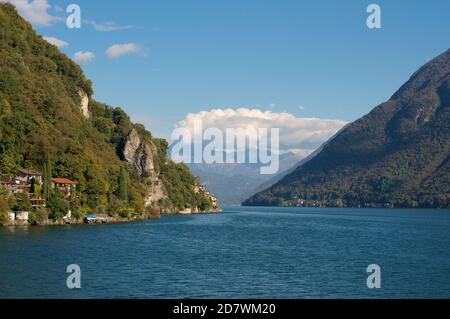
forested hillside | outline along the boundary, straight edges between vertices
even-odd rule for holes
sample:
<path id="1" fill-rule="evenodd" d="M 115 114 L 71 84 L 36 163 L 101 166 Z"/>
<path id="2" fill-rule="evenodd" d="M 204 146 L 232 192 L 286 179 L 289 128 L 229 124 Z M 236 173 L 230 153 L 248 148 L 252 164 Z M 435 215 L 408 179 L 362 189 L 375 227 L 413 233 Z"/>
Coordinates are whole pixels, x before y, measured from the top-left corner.
<path id="1" fill-rule="evenodd" d="M 368 207 L 430 207 L 437 208 L 450 207 L 450 49 L 421 68 L 387 102 L 380 105 L 367 115 L 348 126 L 327 144 L 320 153 L 269 189 L 253 196 L 244 202 L 244 205 L 310 205 Z"/>
<path id="2" fill-rule="evenodd" d="M 100 211 L 129 211 L 138 214 L 153 210 L 172 211 L 182 210 L 188 207 L 196 207 L 203 211 L 211 208 L 211 199 L 195 189 L 197 182 L 185 165 L 174 163 L 166 157 L 167 141 L 155 138 L 140 125 L 133 124 L 124 110 L 93 101 L 92 83 L 85 77 L 80 67 L 55 47 L 47 42 L 33 30 L 31 25 L 20 17 L 12 5 L 0 3 L 0 176 L 12 176 L 21 168 L 30 168 L 55 177 L 69 178 L 77 183 L 77 196 L 71 206 L 77 209 L 88 209 Z M 130 136 L 134 136 L 139 143 L 134 150 Z M 125 154 L 126 146 L 131 151 Z M 145 161 L 145 167 L 138 168 Z M 140 163 L 133 160 L 139 157 Z"/>

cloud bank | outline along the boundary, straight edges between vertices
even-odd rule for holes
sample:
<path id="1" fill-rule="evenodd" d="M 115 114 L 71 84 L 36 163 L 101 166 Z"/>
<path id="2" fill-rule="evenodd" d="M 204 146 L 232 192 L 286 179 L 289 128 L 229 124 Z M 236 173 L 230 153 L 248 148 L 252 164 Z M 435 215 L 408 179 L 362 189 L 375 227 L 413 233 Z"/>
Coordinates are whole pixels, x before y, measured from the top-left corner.
<path id="1" fill-rule="evenodd" d="M 0 0 L 0 2 L 8 2 L 13 4 L 17 9 L 20 15 L 25 19 L 31 23 L 37 25 L 47 26 L 59 18 L 50 14 L 48 11 L 51 7 L 47 0 Z"/>
<path id="2" fill-rule="evenodd" d="M 54 37 L 46 36 L 42 37 L 48 42 L 53 45 L 54 45 L 59 48 L 68 47 L 69 45 L 68 43 L 62 40 L 58 39 Z"/>
<path id="3" fill-rule="evenodd" d="M 129 43 L 125 44 L 117 44 L 113 45 L 106 50 L 106 55 L 108 59 L 115 59 L 125 55 L 134 54 L 138 53 L 141 51 L 141 47 L 137 44 L 133 43 Z"/>
<path id="4" fill-rule="evenodd" d="M 110 32 L 114 31 L 127 30 L 135 28 L 135 26 L 131 25 L 120 25 L 113 22 L 103 23 L 98 23 L 95 21 L 89 20 L 85 20 L 84 23 L 85 23 L 92 26 L 96 31 L 103 32 Z"/>
<path id="5" fill-rule="evenodd" d="M 298 118 L 291 114 L 285 112 L 281 113 L 276 113 L 272 111 L 263 111 L 258 109 L 240 108 L 234 109 L 230 108 L 226 109 L 214 109 L 210 111 L 204 111 L 197 113 L 190 113 L 181 121 L 174 126 L 188 128 L 192 133 L 195 120 L 202 120 L 204 129 L 212 127 L 218 128 L 223 132 L 228 128 L 252 128 L 256 129 L 261 128 L 279 128 L 280 132 L 280 152 L 286 152 L 291 151 L 306 156 L 311 153 L 348 123 L 342 120 L 311 118 Z"/>
<path id="6" fill-rule="evenodd" d="M 75 53 L 74 57 L 74 61 L 81 64 L 86 64 L 90 62 L 95 58 L 95 54 L 89 51 L 79 51 Z"/>

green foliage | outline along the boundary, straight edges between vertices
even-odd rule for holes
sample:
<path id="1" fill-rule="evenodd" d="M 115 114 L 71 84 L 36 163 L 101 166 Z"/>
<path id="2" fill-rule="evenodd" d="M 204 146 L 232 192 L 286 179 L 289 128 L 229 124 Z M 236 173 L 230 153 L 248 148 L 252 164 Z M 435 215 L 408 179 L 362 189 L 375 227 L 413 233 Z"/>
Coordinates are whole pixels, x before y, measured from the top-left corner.
<path id="1" fill-rule="evenodd" d="M 180 210 L 192 207 L 199 207 L 203 210 L 208 210 L 212 208 L 212 204 L 210 200 L 206 198 L 203 194 L 196 194 L 193 187 L 198 181 L 191 173 L 186 165 L 182 163 L 177 164 L 172 161 L 168 161 L 166 155 L 168 146 L 167 141 L 160 139 L 155 139 L 154 142 L 157 148 L 157 157 L 155 161 L 155 166 L 160 175 L 169 197 L 170 203 L 176 208 Z M 187 184 L 191 187 L 186 187 Z"/>
<path id="2" fill-rule="evenodd" d="M 35 220 L 35 224 L 38 225 L 44 225 L 47 220 L 48 220 L 49 216 L 49 215 L 46 209 L 39 209 L 35 211 L 32 213 L 36 216 Z"/>
<path id="3" fill-rule="evenodd" d="M 4 191 L 3 191 L 0 186 L 0 226 L 6 224 L 8 221 L 8 213 L 10 210 L 9 204 L 6 198 L 6 195 Z"/>
<path id="4" fill-rule="evenodd" d="M 13 175 L 20 167 L 30 167 L 43 173 L 42 191 L 33 184 L 34 193 L 40 191 L 49 199 L 50 217 L 59 218 L 65 215 L 67 204 L 64 198 L 51 196 L 51 177 L 69 178 L 77 183 L 77 203 L 71 203 L 71 208 L 85 207 L 91 210 L 99 210 L 117 214 L 126 207 L 138 213 L 145 211 L 145 198 L 150 186 L 144 175 L 140 176 L 122 160 L 122 151 L 128 136 L 133 128 L 137 130 L 142 140 L 158 147 L 158 153 L 155 165 L 170 198 L 169 207 L 183 209 L 191 204 L 200 205 L 203 201 L 202 196 L 193 193 L 193 177 L 184 165 L 178 165 L 169 160 L 166 155 L 167 141 L 154 139 L 142 125 L 134 125 L 127 114 L 120 108 L 113 108 L 92 99 L 92 84 L 85 76 L 80 67 L 55 47 L 36 34 L 29 23 L 20 18 L 12 5 L 0 3 L 0 175 Z M 90 118 L 85 120 L 80 110 L 80 91 L 85 92 L 89 97 Z"/>
<path id="5" fill-rule="evenodd" d="M 120 211 L 122 210 L 124 206 L 122 201 L 116 196 L 112 194 L 108 201 L 106 210 L 110 216 L 115 216 L 119 215 Z"/>
<path id="6" fill-rule="evenodd" d="M 49 218 L 55 220 L 59 220 L 63 218 L 67 213 L 70 207 L 70 203 L 66 200 L 64 199 L 63 195 L 59 192 L 54 192 L 47 201 L 47 207 L 50 212 L 49 214 Z"/>
<path id="7" fill-rule="evenodd" d="M 37 225 L 37 214 L 34 212 L 30 212 L 28 216 L 28 221 L 30 225 Z"/>
<path id="8" fill-rule="evenodd" d="M 51 185 L 52 172 L 51 168 L 51 164 L 49 159 L 46 160 L 44 164 L 43 184 L 43 194 L 45 198 L 48 198 L 50 193 Z"/>
<path id="9" fill-rule="evenodd" d="M 120 172 L 120 174 L 118 184 L 118 193 L 119 197 L 123 202 L 127 203 L 128 201 L 128 189 L 127 176 L 126 171 L 124 165 L 121 165 Z"/>
<path id="10" fill-rule="evenodd" d="M 30 193 L 32 194 L 39 195 L 41 194 L 40 186 L 38 182 L 33 178 L 31 181 Z"/>
<path id="11" fill-rule="evenodd" d="M 14 196 L 15 198 L 14 206 L 12 207 L 13 211 L 18 212 L 29 212 L 31 209 L 30 201 L 29 196 L 27 193 L 19 193 Z"/>
<path id="12" fill-rule="evenodd" d="M 125 218 L 130 219 L 135 215 L 135 210 L 132 208 L 122 208 L 119 213 L 119 215 L 121 218 Z"/>

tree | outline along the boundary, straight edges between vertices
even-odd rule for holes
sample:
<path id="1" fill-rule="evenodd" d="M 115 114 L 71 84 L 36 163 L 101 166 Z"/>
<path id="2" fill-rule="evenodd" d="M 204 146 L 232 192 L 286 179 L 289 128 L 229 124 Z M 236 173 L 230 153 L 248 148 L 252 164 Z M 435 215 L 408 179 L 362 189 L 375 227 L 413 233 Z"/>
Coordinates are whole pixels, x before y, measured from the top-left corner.
<path id="1" fill-rule="evenodd" d="M 46 209 L 39 209 L 34 212 L 34 213 L 36 216 L 36 224 L 39 225 L 43 225 L 48 219 L 49 215 Z"/>
<path id="2" fill-rule="evenodd" d="M 17 166 L 16 162 L 12 154 L 6 153 L 2 153 L 4 154 L 0 154 L 0 175 L 2 174 L 7 175 L 12 173 L 16 171 Z"/>
<path id="3" fill-rule="evenodd" d="M 29 196 L 27 193 L 19 193 L 14 196 L 15 198 L 15 203 L 13 207 L 13 211 L 18 212 L 26 212 L 30 211 L 31 207 Z"/>
<path id="4" fill-rule="evenodd" d="M 59 192 L 55 192 L 55 194 L 54 192 L 48 201 L 47 199 L 47 206 L 50 212 L 49 214 L 49 218 L 55 220 L 59 220 L 63 218 L 67 213 L 70 207 L 70 203 L 66 200 L 65 200 L 63 195 Z"/>
<path id="5" fill-rule="evenodd" d="M 48 199 L 50 195 L 51 185 L 52 175 L 52 171 L 50 159 L 48 157 L 48 160 L 44 163 L 44 167 L 43 186 L 43 193 L 45 198 Z"/>
<path id="6" fill-rule="evenodd" d="M 118 195 L 121 200 L 125 203 L 129 202 L 128 201 L 128 193 L 127 176 L 125 168 L 123 164 L 122 163 L 120 170 L 120 174 L 118 182 Z"/>
<path id="7" fill-rule="evenodd" d="M 0 225 L 3 225 L 7 223 L 8 221 L 8 213 L 10 209 L 8 203 L 8 202 L 4 196 L 2 195 L 0 195 Z M 1 189 L 0 191 L 1 193 Z"/>
<path id="8" fill-rule="evenodd" d="M 121 200 L 117 197 L 115 195 L 111 195 L 108 201 L 107 210 L 107 211 L 110 216 L 114 216 L 118 214 L 123 208 L 123 204 Z"/>
<path id="9" fill-rule="evenodd" d="M 33 225 L 37 225 L 37 214 L 34 212 L 30 212 L 28 216 L 28 220 L 29 224 L 35 226 Z"/>
<path id="10" fill-rule="evenodd" d="M 40 195 L 40 186 L 38 182 L 33 178 L 31 179 L 31 183 L 30 192 L 31 194 Z"/>

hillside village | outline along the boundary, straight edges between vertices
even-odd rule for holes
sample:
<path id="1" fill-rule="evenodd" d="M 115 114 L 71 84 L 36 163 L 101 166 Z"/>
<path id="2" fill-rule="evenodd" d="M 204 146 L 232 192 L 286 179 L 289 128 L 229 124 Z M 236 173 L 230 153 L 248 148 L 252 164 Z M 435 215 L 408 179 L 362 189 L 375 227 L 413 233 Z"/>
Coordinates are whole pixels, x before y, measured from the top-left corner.
<path id="1" fill-rule="evenodd" d="M 43 215 L 47 215 L 47 207 L 51 210 L 48 217 L 52 217 L 56 219 L 62 218 L 62 220 L 70 222 L 73 202 L 76 197 L 76 183 L 66 178 L 61 178 L 57 177 L 47 178 L 40 172 L 30 169 L 19 169 L 15 176 L 6 177 L 0 178 L 0 184 L 2 195 L 8 199 L 12 211 L 8 213 L 8 218 L 7 223 L 19 224 L 28 222 L 37 223 L 37 214 L 46 219 Z M 50 193 L 55 198 L 52 202 L 50 198 Z"/>
<path id="2" fill-rule="evenodd" d="M 4 177 L 0 178 L 0 204 L 1 206 L 2 197 L 7 199 L 10 210 L 7 214 L 6 220 L 1 223 L 7 225 L 36 225 L 85 223 L 92 224 L 120 221 L 125 221 L 129 216 L 120 215 L 121 218 L 115 218 L 110 214 L 99 214 L 94 211 L 85 209 L 80 209 L 77 205 L 78 201 L 77 194 L 77 183 L 67 178 L 53 177 L 50 178 L 38 171 L 30 169 L 19 169 L 14 176 Z M 218 202 L 216 197 L 206 190 L 204 186 L 197 184 L 194 188 L 195 193 L 202 194 L 211 200 L 213 210 L 218 210 Z M 181 214 L 200 213 L 198 209 L 189 207 L 179 212 Z"/>
<path id="3" fill-rule="evenodd" d="M 172 161 L 167 155 L 168 145 L 166 140 L 154 136 L 143 125 L 132 122 L 128 114 L 121 108 L 105 104 L 95 100 L 92 82 L 87 79 L 80 66 L 37 33 L 29 23 L 20 17 L 13 5 L 1 2 L 0 7 L 1 42 L 5 45 L 0 46 L 0 83 L 0 224 L 22 224 L 40 225 L 83 222 L 86 217 L 95 222 L 99 220 L 124 221 L 157 217 L 161 214 L 209 212 L 218 210 L 215 197 L 202 188 L 195 190 L 199 182 L 186 165 Z"/>

